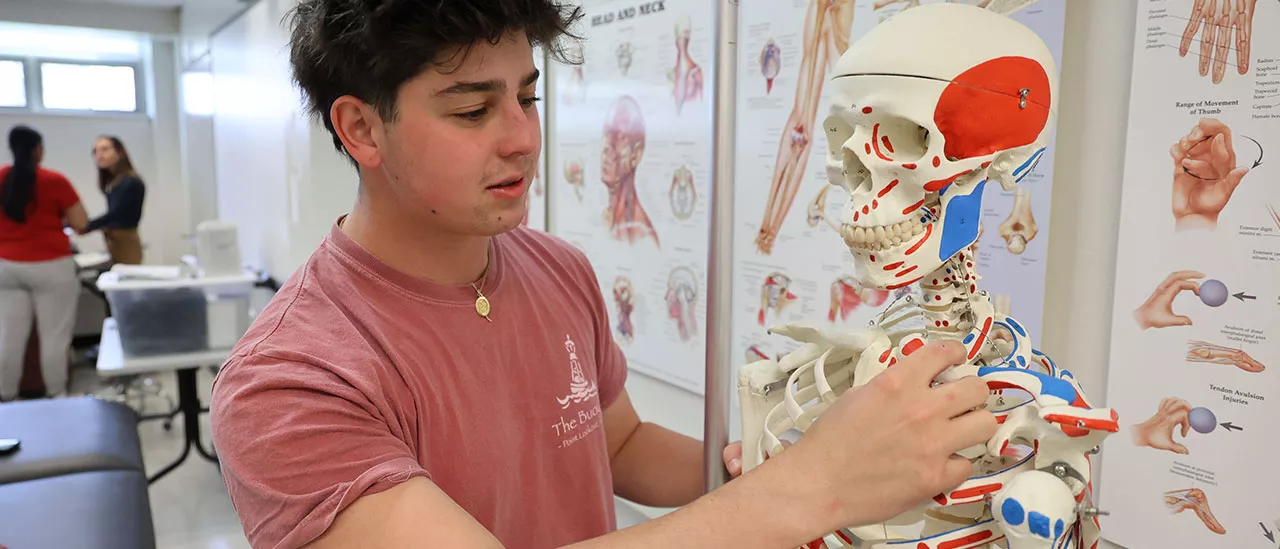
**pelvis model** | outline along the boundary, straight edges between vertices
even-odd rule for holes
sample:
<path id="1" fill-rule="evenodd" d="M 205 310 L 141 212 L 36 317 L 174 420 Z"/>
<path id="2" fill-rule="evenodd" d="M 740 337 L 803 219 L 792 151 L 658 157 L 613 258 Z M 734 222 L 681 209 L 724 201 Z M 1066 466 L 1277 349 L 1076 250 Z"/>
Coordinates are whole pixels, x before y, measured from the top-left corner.
<path id="1" fill-rule="evenodd" d="M 832 80 L 832 108 L 822 127 L 831 142 L 827 165 L 830 182 L 850 195 L 838 230 L 853 254 L 855 280 L 866 288 L 904 290 L 867 329 L 852 331 L 798 324 L 775 326 L 770 332 L 799 341 L 800 347 L 777 360 L 764 359 L 746 365 L 737 381 L 741 399 L 745 467 L 749 469 L 785 449 L 779 438 L 803 433 L 842 392 L 861 386 L 932 340 L 957 340 L 968 348 L 967 362 L 946 371 L 935 382 L 944 383 L 979 375 L 992 391 L 987 406 L 1002 424 L 993 440 L 962 453 L 974 466 L 966 483 L 885 524 L 851 525 L 810 545 L 927 549 L 1049 549 L 1094 548 L 1099 538 L 1098 511 L 1092 506 L 1091 459 L 1106 436 L 1118 430 L 1118 416 L 1110 409 L 1093 407 L 1072 374 L 1032 347 L 1027 331 L 1014 319 L 994 310 L 991 295 L 979 288 L 974 252 L 980 232 L 982 191 L 992 183 L 1010 191 L 1035 167 L 1049 134 L 1056 101 L 1057 71 L 1049 50 L 1034 32 L 995 10 L 1011 2 L 993 2 L 986 9 L 954 2 L 907 8 L 866 34 L 841 57 Z"/>

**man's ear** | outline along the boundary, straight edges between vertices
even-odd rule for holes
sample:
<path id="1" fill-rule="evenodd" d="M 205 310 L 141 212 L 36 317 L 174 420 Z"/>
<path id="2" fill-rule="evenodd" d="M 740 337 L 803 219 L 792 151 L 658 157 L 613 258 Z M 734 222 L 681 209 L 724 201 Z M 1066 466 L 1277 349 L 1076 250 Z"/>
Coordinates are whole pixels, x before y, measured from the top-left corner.
<path id="1" fill-rule="evenodd" d="M 379 167 L 383 159 L 381 148 L 385 143 L 385 127 L 381 118 L 373 107 L 353 96 L 345 95 L 335 100 L 330 109 L 330 118 L 335 131 L 350 156 L 361 166 L 371 168 Z"/>

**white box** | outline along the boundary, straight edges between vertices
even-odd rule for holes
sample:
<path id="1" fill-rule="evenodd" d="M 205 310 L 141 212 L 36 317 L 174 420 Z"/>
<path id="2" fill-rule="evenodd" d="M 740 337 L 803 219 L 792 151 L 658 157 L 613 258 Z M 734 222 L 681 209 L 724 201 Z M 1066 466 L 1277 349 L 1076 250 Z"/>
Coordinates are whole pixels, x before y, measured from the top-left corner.
<path id="1" fill-rule="evenodd" d="M 123 350 L 126 356 L 145 356 L 195 352 L 233 347 L 247 330 L 250 323 L 249 302 L 256 277 L 247 273 L 237 276 L 161 279 L 130 279 L 117 272 L 106 272 L 98 278 L 97 285 L 106 295 L 119 330 Z"/>

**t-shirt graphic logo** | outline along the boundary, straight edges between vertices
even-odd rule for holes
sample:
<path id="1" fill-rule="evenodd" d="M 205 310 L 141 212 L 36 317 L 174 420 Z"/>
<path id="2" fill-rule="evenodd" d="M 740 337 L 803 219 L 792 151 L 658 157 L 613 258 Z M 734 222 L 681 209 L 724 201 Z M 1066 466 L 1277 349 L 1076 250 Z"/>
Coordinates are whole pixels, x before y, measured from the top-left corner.
<path id="1" fill-rule="evenodd" d="M 584 374 L 576 353 L 576 345 L 570 336 L 566 334 L 565 348 L 568 354 L 571 371 L 570 393 L 563 398 L 557 398 L 557 402 L 561 405 L 562 410 L 572 404 L 580 403 L 597 396 L 598 388 L 595 383 L 587 379 Z"/>

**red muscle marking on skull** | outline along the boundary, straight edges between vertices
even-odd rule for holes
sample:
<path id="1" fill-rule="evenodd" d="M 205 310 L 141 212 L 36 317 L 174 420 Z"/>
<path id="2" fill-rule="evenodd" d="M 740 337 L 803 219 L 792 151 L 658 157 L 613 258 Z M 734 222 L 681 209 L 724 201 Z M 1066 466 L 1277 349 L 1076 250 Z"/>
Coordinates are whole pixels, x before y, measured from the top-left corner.
<path id="1" fill-rule="evenodd" d="M 935 168 L 940 166 L 941 161 L 939 156 L 934 156 L 932 161 Z"/>
<path id="2" fill-rule="evenodd" d="M 918 202 L 909 206 L 902 211 L 903 215 L 910 215 L 916 210 L 922 207 L 926 199 L 923 199 Z"/>
<path id="3" fill-rule="evenodd" d="M 863 214 L 868 214 L 870 209 L 868 205 L 864 205 L 861 210 Z"/>
<path id="4" fill-rule="evenodd" d="M 923 277 L 919 277 L 912 280 L 892 285 L 886 287 L 886 290 L 894 290 L 899 289 L 903 287 L 909 286 L 918 282 L 923 279 Z"/>
<path id="5" fill-rule="evenodd" d="M 909 274 L 917 269 L 919 265 L 914 265 L 900 272 L 895 275 L 896 278 L 900 278 Z"/>
<path id="6" fill-rule="evenodd" d="M 861 111 L 865 114 L 869 114 L 873 112 L 873 109 L 870 107 L 864 107 Z"/>
<path id="7" fill-rule="evenodd" d="M 892 161 L 892 159 L 884 154 L 880 149 L 878 129 L 879 129 L 879 124 L 875 124 L 873 127 L 873 134 L 871 144 L 874 148 L 875 154 L 881 159 L 887 161 Z"/>
<path id="8" fill-rule="evenodd" d="M 908 163 L 901 165 L 906 169 L 911 170 L 915 170 L 918 166 L 914 163 Z"/>
<path id="9" fill-rule="evenodd" d="M 878 192 L 877 197 L 882 198 L 894 189 L 898 184 L 899 180 L 895 179 L 888 184 L 885 188 Z"/>
<path id="10" fill-rule="evenodd" d="M 890 153 L 894 153 L 895 152 L 893 147 L 888 136 L 882 136 L 881 141 L 886 150 Z"/>
<path id="11" fill-rule="evenodd" d="M 935 192 L 953 183 L 957 179 L 971 172 L 973 170 L 966 170 L 944 179 L 936 180 L 930 182 L 924 185 L 924 190 L 931 192 Z"/>
<path id="12" fill-rule="evenodd" d="M 886 349 L 879 358 L 879 362 L 883 363 L 887 361 L 889 358 L 891 353 L 891 349 Z"/>
<path id="13" fill-rule="evenodd" d="M 871 154 L 872 152 L 872 148 L 870 143 L 867 143 L 863 145 L 865 145 L 865 149 L 867 154 Z"/>
<path id="14" fill-rule="evenodd" d="M 878 207 L 878 200 L 873 199 L 872 205 L 871 205 L 873 209 L 879 208 Z"/>
<path id="15" fill-rule="evenodd" d="M 921 248 L 926 241 L 930 238 L 932 230 L 933 224 L 928 224 L 930 225 L 926 225 L 926 230 L 924 235 L 917 243 L 912 246 L 906 251 L 906 255 L 912 255 Z"/>
<path id="16" fill-rule="evenodd" d="M 970 68 L 953 79 L 942 93 L 934 112 L 934 121 L 945 140 L 944 154 L 948 159 L 959 160 L 984 156 L 1033 143 L 1046 127 L 1051 101 L 1048 76 L 1039 62 L 1025 57 L 1009 56 L 989 60 Z"/>
<path id="17" fill-rule="evenodd" d="M 899 262 L 895 262 L 884 266 L 883 269 L 886 271 L 890 271 L 899 268 L 905 263 L 900 261 Z"/>

